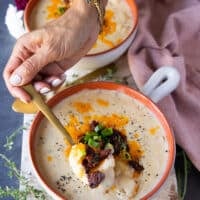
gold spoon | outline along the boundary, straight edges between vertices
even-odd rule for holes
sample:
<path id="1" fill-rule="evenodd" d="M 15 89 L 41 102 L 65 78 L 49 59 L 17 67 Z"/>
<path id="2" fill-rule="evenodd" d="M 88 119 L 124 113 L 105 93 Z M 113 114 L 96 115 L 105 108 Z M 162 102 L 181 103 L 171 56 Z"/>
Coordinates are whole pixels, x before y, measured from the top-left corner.
<path id="1" fill-rule="evenodd" d="M 27 91 L 25 92 L 29 93 L 31 95 L 32 99 L 33 102 L 44 115 L 50 122 L 53 126 L 59 130 L 67 140 L 69 143 L 69 144 L 73 145 L 74 143 L 70 135 L 69 134 L 58 119 L 52 111 L 44 101 L 40 95 L 31 84 L 29 84 L 22 87 Z"/>
<path id="2" fill-rule="evenodd" d="M 96 70 L 84 76 L 79 78 L 67 86 L 66 83 L 65 83 L 59 87 L 55 89 L 54 90 L 55 94 L 64 89 L 75 84 L 77 84 L 89 81 L 94 80 L 101 76 L 103 76 L 108 73 L 108 68 L 113 69 L 114 67 L 113 65 L 109 65 Z M 15 99 L 12 105 L 12 107 L 13 111 L 21 113 L 32 114 L 37 112 L 38 110 L 37 106 L 32 102 L 28 103 L 27 104 L 23 102 L 19 99 Z M 43 101 L 47 101 L 49 99 L 46 97 L 45 96 Z"/>

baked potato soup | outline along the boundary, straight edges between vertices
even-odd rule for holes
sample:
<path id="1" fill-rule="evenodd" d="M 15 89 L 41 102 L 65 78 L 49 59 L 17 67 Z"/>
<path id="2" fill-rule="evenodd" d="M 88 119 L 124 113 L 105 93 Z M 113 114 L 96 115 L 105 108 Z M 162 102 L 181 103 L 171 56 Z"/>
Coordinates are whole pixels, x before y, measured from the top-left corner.
<path id="1" fill-rule="evenodd" d="M 87 54 L 93 54 L 103 52 L 110 49 L 114 48 L 127 38 L 133 29 L 134 23 L 134 18 L 131 10 L 126 0 L 108 0 L 108 3 L 106 9 L 104 20 L 104 24 L 101 33 L 100 33 L 96 42 L 93 47 Z M 56 19 L 64 14 L 70 6 L 70 3 L 65 3 L 68 1 L 60 0 L 38 0 L 37 4 L 34 7 L 30 16 L 29 22 L 30 30 L 33 30 L 41 27 L 53 20 Z"/>
<path id="2" fill-rule="evenodd" d="M 67 142 L 59 132 L 49 123 L 47 119 L 43 118 L 36 130 L 35 139 L 32 151 L 34 156 L 35 164 L 40 175 L 50 188 L 56 191 L 61 197 L 72 200 L 98 200 L 117 200 L 140 199 L 153 189 L 160 180 L 166 168 L 170 151 L 165 132 L 162 124 L 151 110 L 137 100 L 119 91 L 103 89 L 84 89 L 65 98 L 52 108 L 54 112 L 74 140 L 75 145 L 70 147 Z"/>

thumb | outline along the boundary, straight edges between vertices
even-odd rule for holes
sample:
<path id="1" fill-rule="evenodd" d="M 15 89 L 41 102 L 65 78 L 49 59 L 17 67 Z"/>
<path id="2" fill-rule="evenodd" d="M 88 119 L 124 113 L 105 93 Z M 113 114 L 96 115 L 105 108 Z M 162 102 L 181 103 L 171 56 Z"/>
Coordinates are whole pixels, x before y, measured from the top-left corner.
<path id="1" fill-rule="evenodd" d="M 16 86 L 20 86 L 28 83 L 32 81 L 32 80 L 41 69 L 50 62 L 51 62 L 49 59 L 45 50 L 41 48 L 34 54 L 30 57 L 25 60 L 19 67 L 14 70 L 9 80 L 11 85 Z"/>

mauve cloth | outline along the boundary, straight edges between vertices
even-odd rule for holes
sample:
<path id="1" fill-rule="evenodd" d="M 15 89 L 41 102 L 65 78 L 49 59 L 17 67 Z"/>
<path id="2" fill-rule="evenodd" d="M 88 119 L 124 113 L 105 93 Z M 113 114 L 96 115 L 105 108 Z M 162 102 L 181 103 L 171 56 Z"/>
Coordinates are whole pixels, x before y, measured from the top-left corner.
<path id="1" fill-rule="evenodd" d="M 164 65 L 168 65 L 176 67 L 181 75 L 181 80 L 177 89 L 169 96 L 168 96 L 158 103 L 159 108 L 163 111 L 169 123 L 173 129 L 176 139 L 176 143 L 180 145 L 185 151 L 190 159 L 199 171 L 200 169 L 200 1 L 196 0 L 136 0 L 139 11 L 139 23 L 137 35 L 128 52 L 128 60 L 130 69 L 138 87 L 141 87 L 156 69 Z"/>

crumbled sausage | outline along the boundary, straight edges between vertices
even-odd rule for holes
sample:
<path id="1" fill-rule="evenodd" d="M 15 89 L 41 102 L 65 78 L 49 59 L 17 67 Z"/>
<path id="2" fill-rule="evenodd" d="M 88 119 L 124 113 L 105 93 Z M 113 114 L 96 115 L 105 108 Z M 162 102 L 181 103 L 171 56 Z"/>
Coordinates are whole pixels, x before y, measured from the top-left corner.
<path id="1" fill-rule="evenodd" d="M 101 150 L 97 152 L 93 149 L 88 146 L 87 145 L 86 152 L 86 156 L 83 160 L 82 163 L 85 168 L 86 173 L 89 173 L 91 170 L 92 169 L 98 166 L 102 160 L 106 159 L 111 152 L 109 149 L 105 150 Z"/>
<path id="2" fill-rule="evenodd" d="M 89 186 L 92 188 L 96 188 L 102 181 L 105 177 L 105 173 L 104 175 L 103 173 L 99 171 L 95 171 L 93 172 L 92 172 L 88 174 L 88 178 Z"/>
<path id="3" fill-rule="evenodd" d="M 127 163 L 138 172 L 140 172 L 144 170 L 144 167 L 143 166 L 138 163 L 140 162 L 133 160 L 131 160 Z"/>

